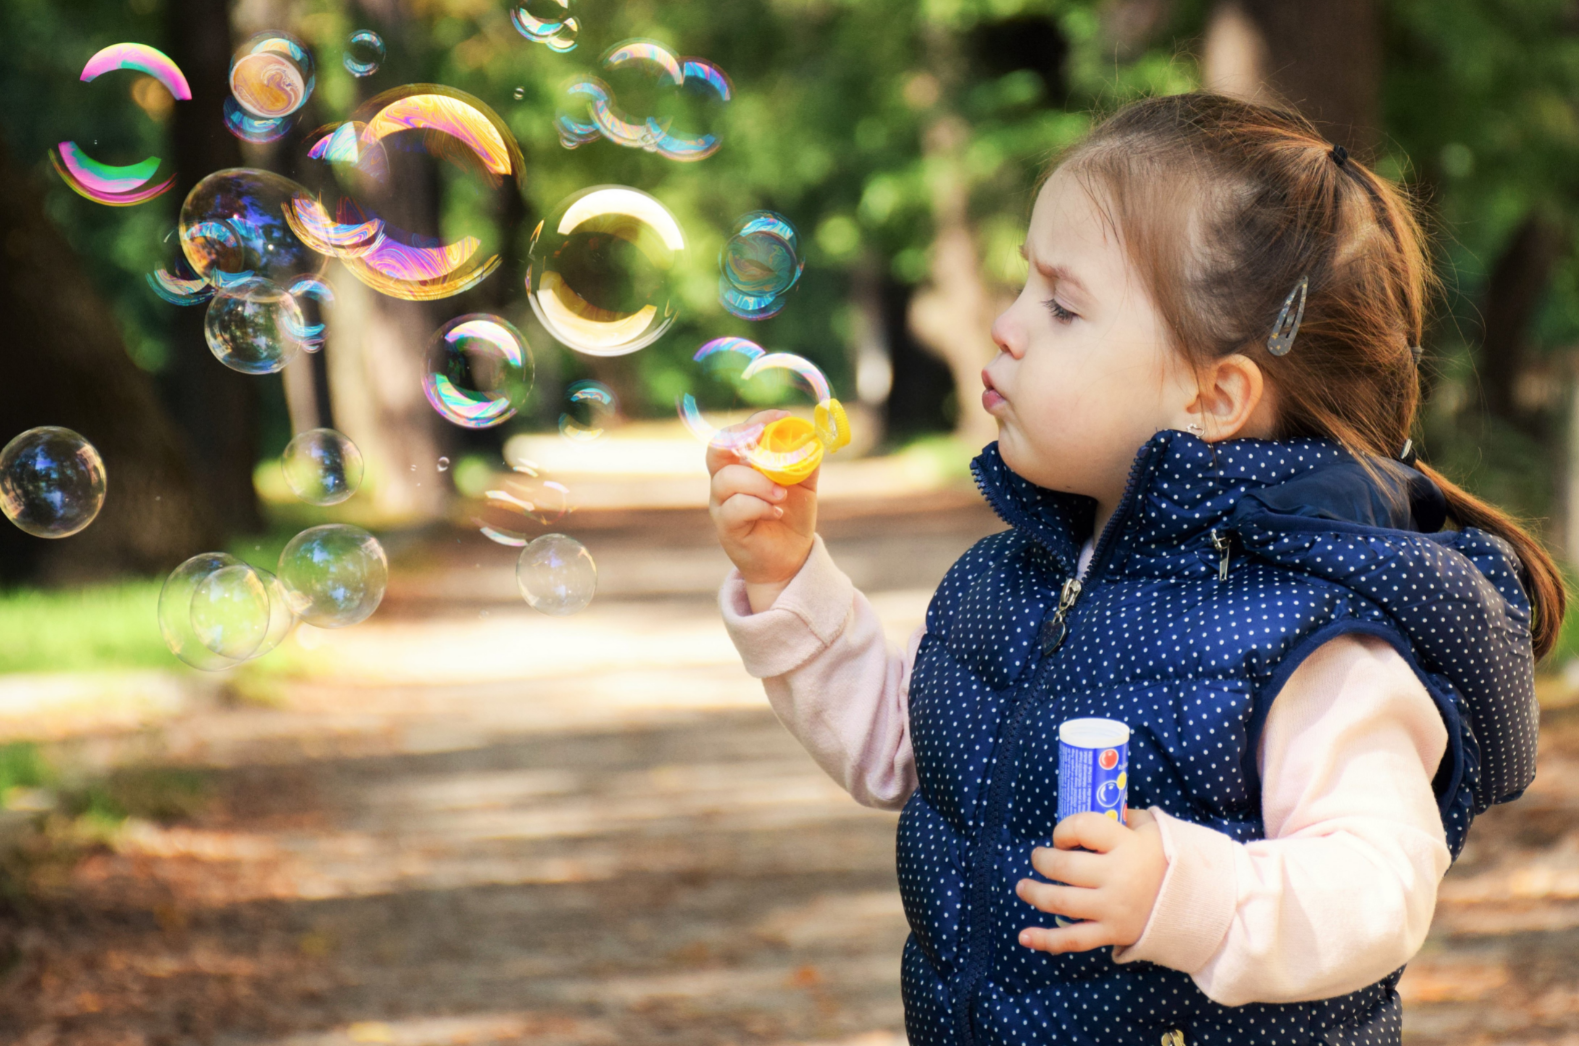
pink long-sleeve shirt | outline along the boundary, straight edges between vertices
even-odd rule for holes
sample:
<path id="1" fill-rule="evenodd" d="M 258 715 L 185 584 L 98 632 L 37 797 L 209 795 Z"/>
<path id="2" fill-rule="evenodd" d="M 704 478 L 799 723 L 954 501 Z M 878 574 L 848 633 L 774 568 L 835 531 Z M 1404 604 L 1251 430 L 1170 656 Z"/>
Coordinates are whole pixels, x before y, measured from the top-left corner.
<path id="1" fill-rule="evenodd" d="M 1112 952 L 1117 963 L 1145 960 L 1187 973 L 1208 997 L 1222 1004 L 1301 1001 L 1336 996 L 1367 986 L 1411 959 L 1424 941 L 1450 855 L 1431 782 L 1446 747 L 1447 733 L 1434 703 L 1408 664 L 1388 643 L 1373 636 L 1353 635 L 1328 640 L 1296 667 L 1270 707 L 1257 751 L 1266 839 L 1242 844 L 1213 829 L 1155 811 L 1168 867 L 1141 938 Z M 732 570 L 719 592 L 724 621 L 749 673 L 761 679 L 776 715 L 829 775 L 865 806 L 900 809 L 917 785 L 908 721 L 908 681 L 924 628 L 917 629 L 902 653 L 887 642 L 874 608 L 835 565 L 819 536 L 806 563 L 769 609 L 752 614 L 742 577 Z M 1093 547 L 1088 539 L 1077 569 L 1084 575 Z"/>

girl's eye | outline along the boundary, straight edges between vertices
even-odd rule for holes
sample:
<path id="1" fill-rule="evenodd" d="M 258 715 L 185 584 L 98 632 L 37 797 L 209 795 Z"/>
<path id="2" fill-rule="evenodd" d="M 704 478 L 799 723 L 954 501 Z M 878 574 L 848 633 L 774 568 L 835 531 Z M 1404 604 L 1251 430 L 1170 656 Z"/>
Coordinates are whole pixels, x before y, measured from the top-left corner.
<path id="1" fill-rule="evenodd" d="M 1060 305 L 1056 300 L 1049 299 L 1044 302 L 1045 307 L 1050 311 L 1056 321 L 1063 323 L 1068 323 L 1077 318 L 1077 314 L 1071 312 Z"/>

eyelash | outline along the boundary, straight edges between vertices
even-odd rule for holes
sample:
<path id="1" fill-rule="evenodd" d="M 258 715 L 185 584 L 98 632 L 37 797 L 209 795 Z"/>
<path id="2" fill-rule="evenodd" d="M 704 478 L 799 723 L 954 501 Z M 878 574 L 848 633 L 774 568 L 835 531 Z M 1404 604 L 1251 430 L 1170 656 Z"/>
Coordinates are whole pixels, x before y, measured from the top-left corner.
<path id="1" fill-rule="evenodd" d="M 1055 299 L 1049 299 L 1044 302 L 1044 306 L 1051 312 L 1055 320 L 1061 323 L 1068 323 L 1078 316 L 1064 308 Z"/>

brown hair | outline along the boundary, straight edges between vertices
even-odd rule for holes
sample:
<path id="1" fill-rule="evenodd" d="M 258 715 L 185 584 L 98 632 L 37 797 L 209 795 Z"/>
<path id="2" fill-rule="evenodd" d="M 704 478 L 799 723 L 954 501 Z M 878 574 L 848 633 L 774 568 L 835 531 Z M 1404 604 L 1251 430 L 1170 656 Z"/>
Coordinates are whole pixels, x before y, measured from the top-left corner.
<path id="1" fill-rule="evenodd" d="M 1323 437 L 1337 441 L 1375 476 L 1371 456 L 1397 456 L 1413 430 L 1420 399 L 1417 363 L 1410 347 L 1421 345 L 1428 300 L 1441 286 L 1430 262 L 1417 204 L 1404 189 L 1351 158 L 1336 163 L 1332 146 L 1309 120 L 1292 110 L 1259 105 L 1209 93 L 1196 92 L 1137 100 L 1110 115 L 1047 168 L 1069 170 L 1113 224 L 1184 361 L 1196 369 L 1229 353 L 1243 353 L 1258 363 L 1275 395 L 1278 438 Z M 1554 560 L 1514 517 L 1467 492 L 1421 461 L 1414 466 L 1444 491 L 1451 519 L 1461 527 L 1475 527 L 1508 541 L 1521 560 L 1520 580 L 1531 601 L 1534 656 L 1543 658 L 1557 642 L 1567 596 Z M 1279 310 L 1302 276 L 1309 280 L 1305 309 L 1292 352 L 1274 357 L 1265 346 Z"/>

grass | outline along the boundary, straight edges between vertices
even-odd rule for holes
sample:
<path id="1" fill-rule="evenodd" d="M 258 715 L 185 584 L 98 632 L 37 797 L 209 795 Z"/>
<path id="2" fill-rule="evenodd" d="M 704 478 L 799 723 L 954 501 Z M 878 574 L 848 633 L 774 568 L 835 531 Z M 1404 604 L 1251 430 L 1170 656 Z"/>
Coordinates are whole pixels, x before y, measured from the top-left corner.
<path id="1" fill-rule="evenodd" d="M 0 674 L 49 671 L 62 672 L 117 668 L 169 668 L 175 663 L 163 642 L 157 622 L 157 607 L 161 581 L 136 580 L 67 590 L 16 589 L 0 593 Z"/>

